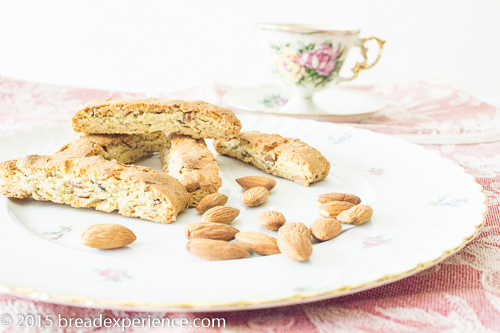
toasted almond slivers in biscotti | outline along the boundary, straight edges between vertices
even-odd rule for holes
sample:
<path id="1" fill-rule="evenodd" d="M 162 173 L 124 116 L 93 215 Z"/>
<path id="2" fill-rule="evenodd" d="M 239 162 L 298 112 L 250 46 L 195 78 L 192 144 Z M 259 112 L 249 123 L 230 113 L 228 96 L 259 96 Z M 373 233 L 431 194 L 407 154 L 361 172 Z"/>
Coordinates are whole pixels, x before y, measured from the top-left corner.
<path id="1" fill-rule="evenodd" d="M 244 192 L 241 199 L 243 203 L 250 207 L 253 207 L 261 205 L 266 202 L 269 196 L 269 191 L 264 187 L 254 187 L 249 189 Z"/>
<path id="2" fill-rule="evenodd" d="M 51 156 L 66 157 L 82 157 L 101 156 L 108 160 L 117 160 L 122 163 L 129 164 L 151 155 L 155 152 L 162 150 L 167 143 L 167 138 L 163 132 L 154 132 L 156 133 L 142 134 L 86 134 L 81 136 L 67 144 Z"/>
<path id="3" fill-rule="evenodd" d="M 194 238 L 204 238 L 216 240 L 230 241 L 234 239 L 236 234 L 239 233 L 239 230 L 229 225 L 220 223 L 206 222 L 199 223 L 195 223 L 189 224 L 184 228 L 184 232 L 185 236 L 189 239 Z"/>
<path id="4" fill-rule="evenodd" d="M 117 211 L 121 215 L 140 218 L 162 223 L 170 223 L 176 220 L 177 214 L 185 210 L 190 200 L 190 196 L 182 184 L 174 178 L 146 167 L 126 165 L 114 160 L 107 160 L 100 156 L 73 158 L 51 156 L 29 155 L 21 159 L 0 163 L 0 193 L 9 197 L 24 198 L 31 195 L 35 200 L 49 201 L 67 204 L 73 207 L 90 208 L 107 212 Z"/>
<path id="5" fill-rule="evenodd" d="M 203 214 L 204 213 L 208 210 L 214 207 L 220 206 L 224 206 L 227 202 L 228 201 L 228 197 L 224 194 L 220 193 L 214 193 L 204 197 L 198 204 L 196 208 L 197 211 Z"/>
<path id="6" fill-rule="evenodd" d="M 280 251 L 287 257 L 293 260 L 300 261 L 304 261 L 308 259 L 312 254 L 312 245 L 310 237 L 310 232 L 309 235 L 305 232 L 301 226 L 298 226 L 285 228 L 285 226 L 290 225 L 299 225 L 302 223 L 289 223 L 291 224 L 286 224 L 278 230 L 278 235 L 277 244 Z M 309 232 L 308 228 L 306 232 Z"/>
<path id="7" fill-rule="evenodd" d="M 241 232 L 235 235 L 237 243 L 247 250 L 262 255 L 270 255 L 280 253 L 280 251 L 278 247 L 276 238 L 267 235 L 262 233 L 257 232 L 245 231 L 246 232 Z"/>
<path id="8" fill-rule="evenodd" d="M 312 236 L 319 241 L 327 241 L 334 238 L 340 234 L 342 227 L 340 223 L 336 219 L 332 218 L 325 218 L 316 220 L 312 223 L 310 228 Z"/>
<path id="9" fill-rule="evenodd" d="M 370 206 L 366 205 L 357 205 L 349 209 L 342 212 L 337 216 L 337 220 L 342 223 L 350 224 L 354 225 L 358 225 L 362 224 L 366 222 L 371 218 L 373 214 L 373 210 Z"/>
<path id="10" fill-rule="evenodd" d="M 203 214 L 201 218 L 201 222 L 210 222 L 228 224 L 232 222 L 239 214 L 240 211 L 236 208 L 224 206 L 218 206 L 210 209 Z"/>
<path id="11" fill-rule="evenodd" d="M 131 230 L 121 225 L 115 224 L 98 224 L 90 227 L 82 234 L 81 238 L 83 244 L 89 247 L 100 249 L 113 249 L 126 246 L 134 242 L 137 237 Z"/>
<path id="12" fill-rule="evenodd" d="M 324 193 L 326 194 L 319 195 L 317 199 L 317 201 L 321 203 L 325 203 L 333 201 L 346 201 L 351 203 L 355 205 L 359 204 L 362 200 L 357 196 L 352 194 L 340 193 Z"/>
<path id="13" fill-rule="evenodd" d="M 350 208 L 354 206 L 355 205 L 351 203 L 346 201 L 330 201 L 319 206 L 319 213 L 322 217 L 327 218 L 336 218 L 341 212 Z"/>
<path id="14" fill-rule="evenodd" d="M 271 191 L 276 185 L 276 181 L 273 179 L 268 177 L 260 176 L 248 176 L 236 179 L 236 182 L 245 190 L 247 190 L 254 187 L 264 187 L 269 191 Z"/>
<path id="15" fill-rule="evenodd" d="M 229 139 L 238 135 L 242 125 L 232 110 L 200 101 L 169 100 L 160 98 L 138 98 L 134 99 L 104 99 L 93 101 L 87 104 L 72 117 L 72 125 L 75 132 L 109 134 L 142 134 L 160 131 L 187 135 L 197 139 L 202 138 L 206 139 L 213 138 Z"/>
<path id="16" fill-rule="evenodd" d="M 245 132 L 230 140 L 214 140 L 214 147 L 219 154 L 227 155 L 238 159 L 244 162 L 249 163 L 267 173 L 294 181 L 305 186 L 309 186 L 312 183 L 320 181 L 327 177 L 330 169 L 330 165 L 326 158 L 316 149 L 297 139 L 289 138 L 284 138 L 276 134 L 268 134 L 256 132 Z"/>
<path id="17" fill-rule="evenodd" d="M 207 147 L 203 139 L 196 139 L 183 135 L 170 134 L 166 145 L 160 152 L 160 157 L 163 172 L 179 180 L 191 195 L 190 207 L 197 207 L 198 203 L 207 195 L 217 192 L 222 185 L 222 180 L 219 175 L 220 168 L 214 156 Z"/>
<path id="18" fill-rule="evenodd" d="M 286 220 L 282 213 L 275 211 L 270 210 L 262 213 L 258 216 L 258 219 L 259 223 L 267 229 L 276 231 L 277 230 L 284 224 L 285 224 Z"/>
<path id="19" fill-rule="evenodd" d="M 189 240 L 186 246 L 187 250 L 194 255 L 203 259 L 211 261 L 224 260 L 239 259 L 248 257 L 249 255 L 248 251 L 236 244 L 224 241 L 218 240 L 214 240 L 202 238 L 194 238 Z"/>

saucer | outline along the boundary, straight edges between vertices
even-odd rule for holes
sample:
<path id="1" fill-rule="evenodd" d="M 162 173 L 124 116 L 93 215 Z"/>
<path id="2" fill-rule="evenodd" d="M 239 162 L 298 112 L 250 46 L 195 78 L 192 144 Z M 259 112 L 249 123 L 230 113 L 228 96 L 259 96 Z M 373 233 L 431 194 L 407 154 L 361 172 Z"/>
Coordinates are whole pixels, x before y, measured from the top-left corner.
<path id="1" fill-rule="evenodd" d="M 284 88 L 273 86 L 262 86 L 250 88 L 234 90 L 227 93 L 223 96 L 223 102 L 229 106 L 238 110 L 256 113 L 264 113 L 279 116 L 289 116 L 299 118 L 305 118 L 335 122 L 357 122 L 369 117 L 374 113 L 386 107 L 387 103 L 383 97 L 372 93 L 351 89 L 337 87 L 321 91 L 317 93 L 310 99 L 305 99 L 294 96 L 292 92 Z"/>

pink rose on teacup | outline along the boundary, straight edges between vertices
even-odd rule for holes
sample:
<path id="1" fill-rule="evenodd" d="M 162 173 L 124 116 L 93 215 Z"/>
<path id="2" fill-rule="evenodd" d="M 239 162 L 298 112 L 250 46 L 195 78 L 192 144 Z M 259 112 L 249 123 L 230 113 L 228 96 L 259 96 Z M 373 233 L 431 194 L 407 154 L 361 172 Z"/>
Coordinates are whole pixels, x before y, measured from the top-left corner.
<path id="1" fill-rule="evenodd" d="M 333 47 L 323 43 L 315 46 L 313 50 L 305 51 L 300 54 L 297 60 L 297 64 L 307 67 L 316 71 L 321 75 L 328 76 L 335 68 L 337 64 L 336 59 L 340 53 L 340 49 L 337 49 L 334 53 Z"/>

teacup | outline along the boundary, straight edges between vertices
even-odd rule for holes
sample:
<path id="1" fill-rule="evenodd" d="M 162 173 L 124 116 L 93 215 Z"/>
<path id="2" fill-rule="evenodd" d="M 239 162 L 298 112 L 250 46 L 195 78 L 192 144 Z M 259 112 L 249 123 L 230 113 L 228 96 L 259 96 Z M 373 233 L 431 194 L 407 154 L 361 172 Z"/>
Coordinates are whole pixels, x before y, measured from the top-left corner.
<path id="1" fill-rule="evenodd" d="M 322 26 L 290 24 L 259 24 L 256 26 L 260 29 L 264 49 L 269 55 L 272 69 L 286 86 L 293 90 L 295 95 L 305 98 L 311 98 L 315 92 L 322 90 L 331 84 L 355 79 L 360 71 L 373 67 L 380 59 L 385 41 L 375 37 L 359 38 L 359 29 L 347 30 L 337 30 Z M 339 73 L 352 46 L 360 47 L 364 61 L 356 63 L 352 70 L 354 75 L 349 78 L 340 77 Z M 368 65 L 367 48 L 363 45 L 370 40 L 374 40 L 378 43 L 379 49 L 377 58 L 372 63 Z"/>

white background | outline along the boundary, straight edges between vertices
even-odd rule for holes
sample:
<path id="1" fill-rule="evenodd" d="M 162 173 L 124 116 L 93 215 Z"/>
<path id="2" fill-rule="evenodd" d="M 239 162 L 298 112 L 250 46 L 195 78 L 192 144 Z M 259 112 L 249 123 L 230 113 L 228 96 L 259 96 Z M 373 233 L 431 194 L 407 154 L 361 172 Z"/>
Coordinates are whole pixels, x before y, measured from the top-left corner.
<path id="1" fill-rule="evenodd" d="M 37 81 L 117 90 L 147 92 L 173 91 L 208 81 L 215 81 L 236 85 L 256 85 L 273 81 L 260 49 L 254 24 L 260 22 L 322 23 L 337 26 L 354 26 L 362 28 L 362 36 L 376 36 L 387 40 L 384 54 L 379 64 L 371 70 L 361 74 L 355 84 L 403 81 L 432 78 L 446 81 L 473 94 L 500 96 L 500 1 L 427 0 L 413 1 L 381 0 L 329 1 L 325 0 L 253 1 L 208 0 L 168 1 L 6 1 L 0 0 L 0 75 Z M 356 58 L 354 49 L 346 66 L 352 65 Z"/>

